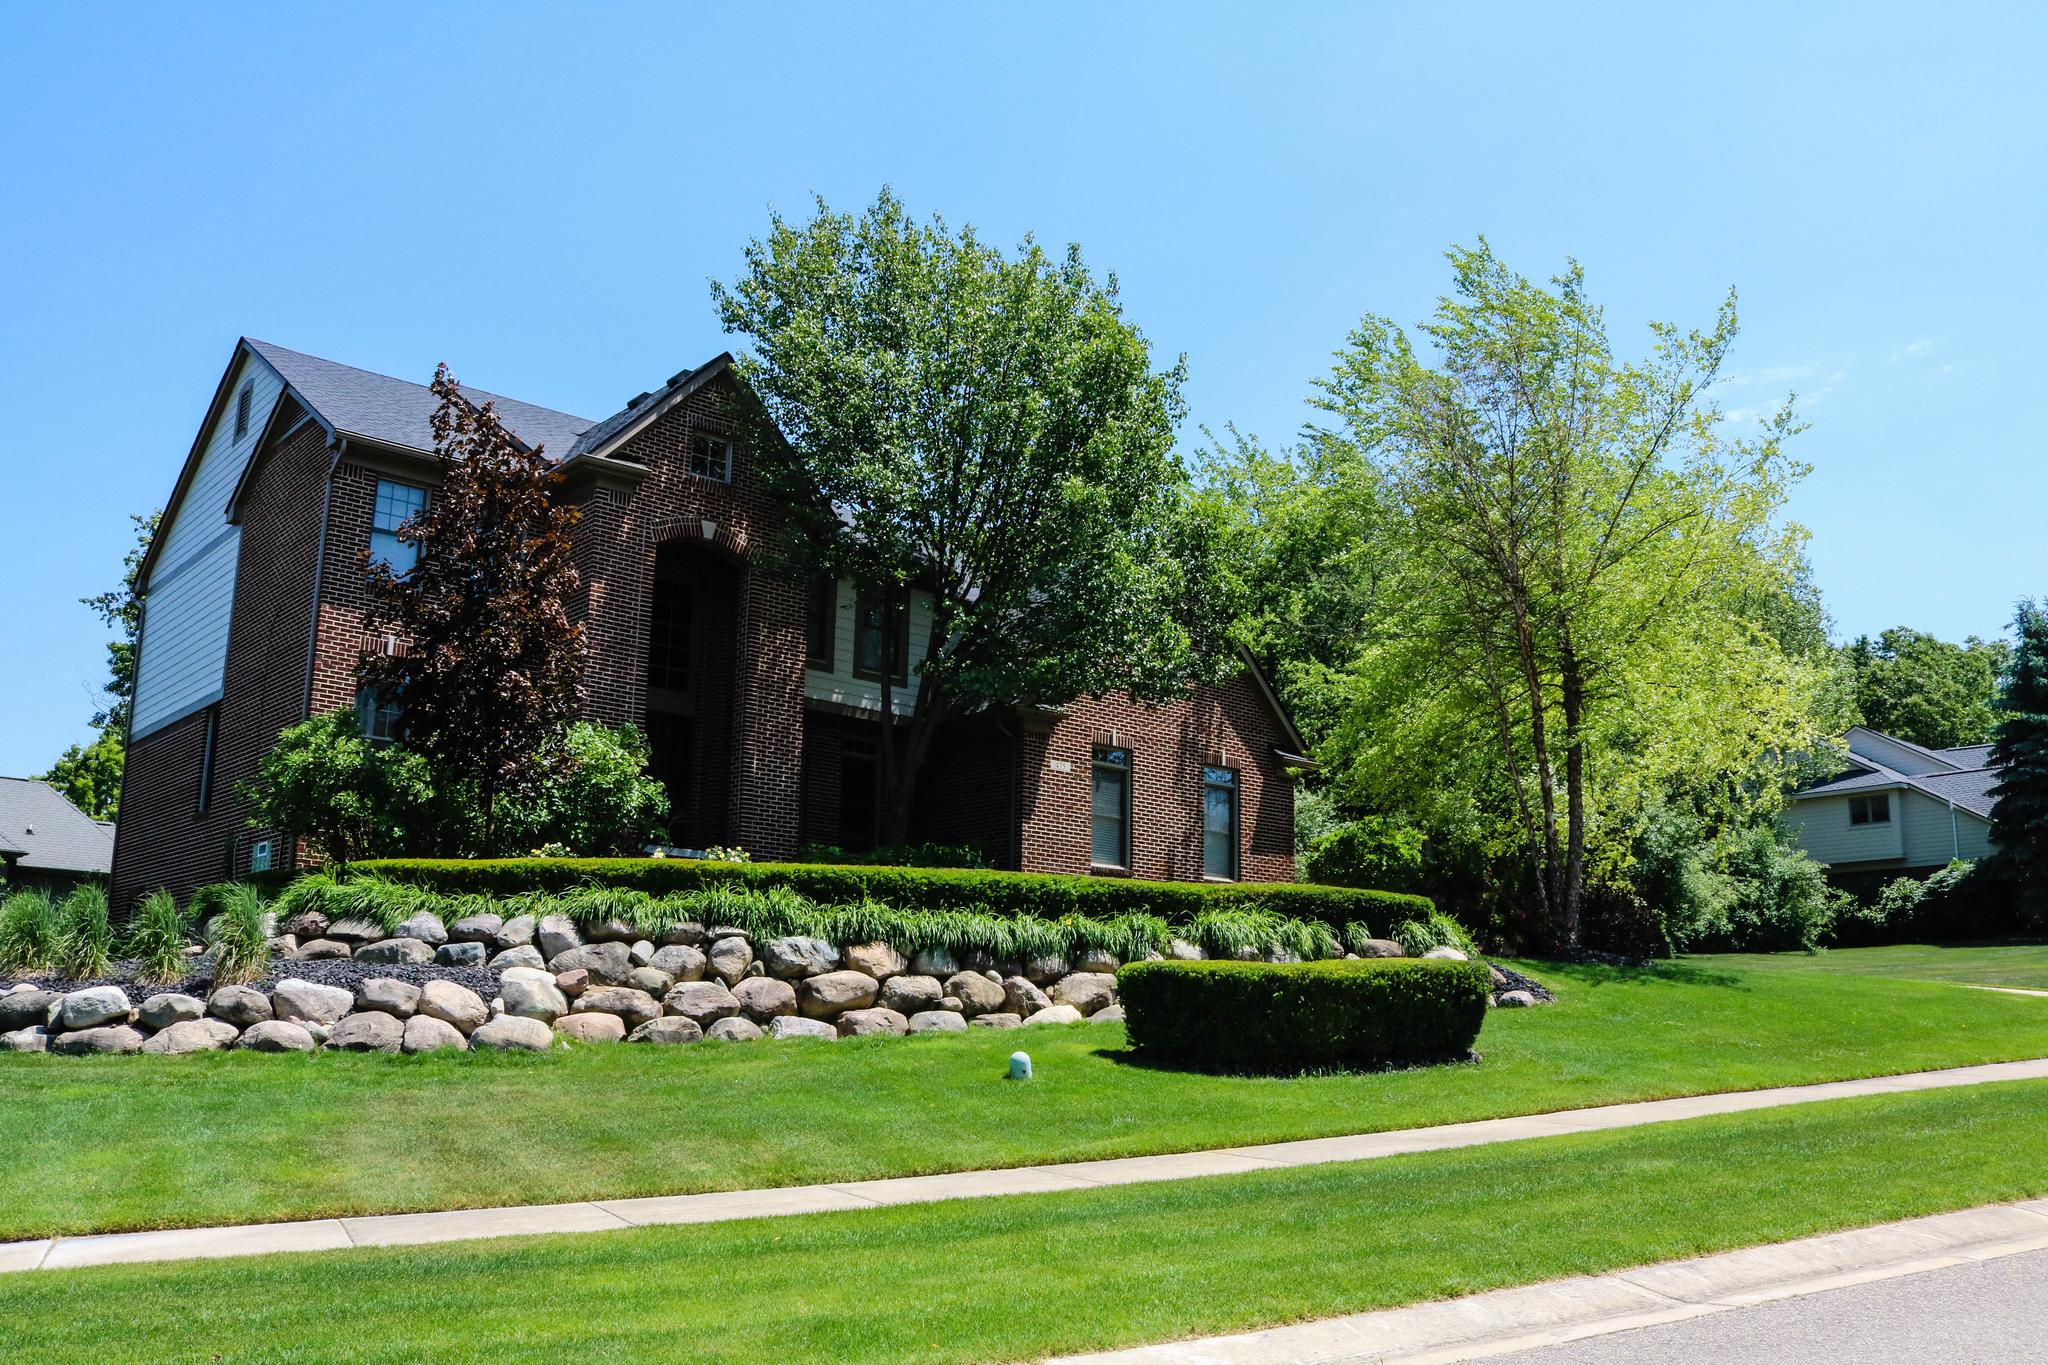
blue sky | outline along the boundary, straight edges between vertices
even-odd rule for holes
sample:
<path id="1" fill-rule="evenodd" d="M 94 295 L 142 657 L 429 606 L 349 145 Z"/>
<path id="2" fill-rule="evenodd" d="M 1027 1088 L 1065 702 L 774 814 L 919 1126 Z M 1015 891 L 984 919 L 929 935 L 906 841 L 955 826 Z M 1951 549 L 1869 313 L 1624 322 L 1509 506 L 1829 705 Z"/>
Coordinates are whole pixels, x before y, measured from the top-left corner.
<path id="1" fill-rule="evenodd" d="M 1796 390 L 1813 427 L 1797 448 L 1815 471 L 1794 497 L 1840 635 L 1905 623 L 1952 637 L 2001 631 L 2017 596 L 2048 592 L 2048 469 L 2030 396 L 2041 392 L 2048 128 L 2042 10 L 2017 6 L 1027 5 L 13 5 L 0 11 L 0 418 L 8 435 L 0 512 L 0 774 L 35 771 L 88 731 L 106 635 L 75 599 L 112 583 L 133 513 L 162 503 L 238 334 L 421 380 L 444 358 L 469 383 L 594 417 L 727 345 L 708 306 L 707 279 L 729 276 L 771 209 L 861 205 L 888 182 L 911 204 L 997 237 L 1079 241 L 1162 352 L 1189 356 L 1191 420 L 1285 438 L 1300 425 L 1307 383 L 1362 312 L 1420 319 L 1446 281 L 1442 249 L 1484 232 L 1517 268 L 1540 277 L 1577 255 L 1625 343 L 1652 317 L 1704 324 L 1727 286 L 1739 286 L 1744 327 L 1723 402 L 1753 410 Z"/>

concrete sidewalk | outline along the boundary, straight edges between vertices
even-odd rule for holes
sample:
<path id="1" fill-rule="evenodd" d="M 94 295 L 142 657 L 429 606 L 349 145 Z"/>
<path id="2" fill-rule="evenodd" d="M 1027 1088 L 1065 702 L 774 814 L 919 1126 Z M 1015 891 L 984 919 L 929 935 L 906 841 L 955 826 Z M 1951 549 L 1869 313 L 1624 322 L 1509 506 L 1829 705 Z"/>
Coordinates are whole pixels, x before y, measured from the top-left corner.
<path id="1" fill-rule="evenodd" d="M 1981 1261 L 2048 1250 L 2048 1199 L 1997 1205 L 1697 1258 L 1236 1335 L 1064 1358 L 1053 1365 L 1307 1365 L 1344 1361 L 1452 1362 L 1527 1351 Z"/>
<path id="2" fill-rule="evenodd" d="M 1678 1121 L 1714 1115 L 1856 1097 L 2048 1078 L 2048 1058 L 1844 1081 L 1622 1104 L 1403 1130 L 1142 1157 L 741 1191 L 70 1237 L 0 1244 L 0 1273 L 123 1263 L 199 1259 L 383 1245 L 439 1243 L 514 1235 L 587 1233 L 653 1225 L 700 1223 L 1173 1180 L 1341 1162 Z"/>

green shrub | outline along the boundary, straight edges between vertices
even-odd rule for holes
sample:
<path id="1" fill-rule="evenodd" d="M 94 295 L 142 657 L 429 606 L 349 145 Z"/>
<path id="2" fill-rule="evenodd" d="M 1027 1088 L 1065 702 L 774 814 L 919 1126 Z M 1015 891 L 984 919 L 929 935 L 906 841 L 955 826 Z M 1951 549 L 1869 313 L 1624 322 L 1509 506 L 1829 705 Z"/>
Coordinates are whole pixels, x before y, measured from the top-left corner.
<path id="1" fill-rule="evenodd" d="M 1449 916 L 1433 910 L 1425 916 L 1404 921 L 1395 927 L 1391 936 L 1401 943 L 1404 953 L 1412 957 L 1420 957 L 1431 949 L 1443 947 L 1454 948 L 1473 956 L 1477 956 L 1479 950 L 1463 926 Z"/>
<path id="2" fill-rule="evenodd" d="M 188 965 L 184 950 L 190 940 L 190 921 L 167 890 L 160 889 L 143 898 L 128 926 L 122 949 L 124 955 L 136 961 L 138 978 L 143 981 L 164 982 L 176 980 L 184 975 Z"/>
<path id="3" fill-rule="evenodd" d="M 365 739 L 361 720 L 352 708 L 311 717 L 282 731 L 273 749 L 260 760 L 256 777 L 241 788 L 250 803 L 251 823 L 305 837 L 331 862 L 343 865 L 357 858 L 420 847 L 435 823 L 436 796 L 423 760 L 392 743 L 375 743 Z"/>
<path id="4" fill-rule="evenodd" d="M 39 971 L 52 965 L 57 950 L 58 928 L 55 909 L 47 892 L 40 887 L 13 891 L 0 905 L 0 971 Z"/>
<path id="5" fill-rule="evenodd" d="M 1386 817 L 1371 816 L 1345 823 L 1316 841 L 1311 847 L 1305 865 L 1306 875 L 1318 882 L 1357 887 L 1373 887 L 1412 891 L 1422 884 L 1425 835 L 1414 827 Z"/>
<path id="6" fill-rule="evenodd" d="M 508 802 L 506 837 L 514 848 L 545 843 L 564 847 L 569 853 L 610 854 L 637 848 L 662 827 L 668 815 L 667 794 L 660 783 L 644 774 L 649 758 L 648 742 L 636 726 L 607 727 L 580 721 L 543 749 L 540 762 L 547 777 L 531 795 Z"/>
<path id="7" fill-rule="evenodd" d="M 254 980 L 264 975 L 269 965 L 269 926 L 267 908 L 259 891 L 251 885 L 236 883 L 204 887 L 193 896 L 194 915 L 204 917 L 206 942 L 213 955 L 213 982 L 218 985 Z"/>
<path id="8" fill-rule="evenodd" d="M 935 868 L 985 869 L 987 865 L 981 850 L 975 845 L 930 843 L 875 848 L 859 854 L 847 855 L 839 846 L 812 842 L 801 847 L 794 861 L 801 863 L 870 866 L 901 866 Z"/>
<path id="9" fill-rule="evenodd" d="M 87 979 L 105 974 L 110 963 L 113 943 L 107 894 L 104 888 L 88 883 L 77 887 L 68 894 L 58 909 L 55 965 L 60 972 L 74 979 Z"/>
<path id="10" fill-rule="evenodd" d="M 1468 1054 L 1484 1022 L 1490 990 L 1489 970 L 1480 962 L 1380 959 L 1286 964 L 1217 961 L 1132 963 L 1118 971 L 1118 986 L 1130 1042 L 1143 1059 L 1237 1071 L 1289 1071 L 1451 1059 Z"/>

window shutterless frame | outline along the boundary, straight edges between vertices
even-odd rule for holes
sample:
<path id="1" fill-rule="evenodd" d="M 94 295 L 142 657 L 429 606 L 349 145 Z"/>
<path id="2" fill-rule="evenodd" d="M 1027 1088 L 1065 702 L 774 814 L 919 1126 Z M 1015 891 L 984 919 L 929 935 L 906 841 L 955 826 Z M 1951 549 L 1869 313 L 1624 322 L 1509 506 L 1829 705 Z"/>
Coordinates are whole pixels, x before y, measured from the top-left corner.
<path id="1" fill-rule="evenodd" d="M 1202 833 L 1204 876 L 1212 879 L 1235 880 L 1239 877 L 1238 856 L 1238 774 L 1231 769 L 1205 766 L 1202 771 L 1203 785 Z"/>
<path id="2" fill-rule="evenodd" d="M 1127 872 L 1131 866 L 1131 752 L 1123 748 L 1099 747 L 1094 750 L 1091 771 L 1091 866 Z"/>
<path id="3" fill-rule="evenodd" d="M 1849 817 L 1851 825 L 1883 824 L 1890 823 L 1889 794 L 1878 794 L 1866 797 L 1849 797 Z"/>
<path id="4" fill-rule="evenodd" d="M 837 580 L 828 575 L 818 579 L 812 586 L 808 607 L 807 626 L 807 667 L 816 670 L 829 672 L 834 668 L 836 647 Z"/>
<path id="5" fill-rule="evenodd" d="M 690 472 L 695 476 L 721 482 L 731 482 L 733 456 L 731 443 L 720 437 L 699 433 L 692 435 L 690 453 Z"/>
<path id="6" fill-rule="evenodd" d="M 377 483 L 369 555 L 371 564 L 385 563 L 394 575 L 402 577 L 416 566 L 420 548 L 418 542 L 400 540 L 396 533 L 405 523 L 425 509 L 428 492 L 423 488 L 381 479 Z"/>
<path id="7" fill-rule="evenodd" d="M 856 677 L 880 682 L 886 668 L 892 673 L 895 685 L 908 684 L 909 616 L 907 601 L 899 604 L 891 629 L 884 626 L 885 598 L 881 592 L 863 589 L 857 595 L 852 673 Z"/>

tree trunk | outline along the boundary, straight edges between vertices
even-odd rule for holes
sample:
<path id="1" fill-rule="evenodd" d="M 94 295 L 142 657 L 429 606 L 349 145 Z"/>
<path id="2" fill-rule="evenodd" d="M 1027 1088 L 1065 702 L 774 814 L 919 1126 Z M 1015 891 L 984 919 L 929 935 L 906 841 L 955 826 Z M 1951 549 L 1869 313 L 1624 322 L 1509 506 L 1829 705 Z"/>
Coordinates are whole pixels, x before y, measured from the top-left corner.
<path id="1" fill-rule="evenodd" d="M 1517 599 L 1514 605 L 1516 637 L 1530 709 L 1532 755 L 1536 764 L 1542 816 L 1541 846 L 1531 850 L 1536 866 L 1539 899 L 1546 919 L 1554 926 L 1562 923 L 1564 908 L 1560 850 L 1557 837 L 1556 780 L 1548 745 L 1546 708 L 1543 693 L 1541 668 L 1536 656 L 1534 638 L 1525 603 Z"/>
<path id="2" fill-rule="evenodd" d="M 1584 713 L 1584 679 L 1581 665 L 1568 638 L 1563 647 L 1561 663 L 1561 695 L 1566 727 L 1567 851 L 1559 929 L 1565 946 L 1577 946 L 1584 867 L 1585 831 L 1585 747 L 1582 725 Z"/>

